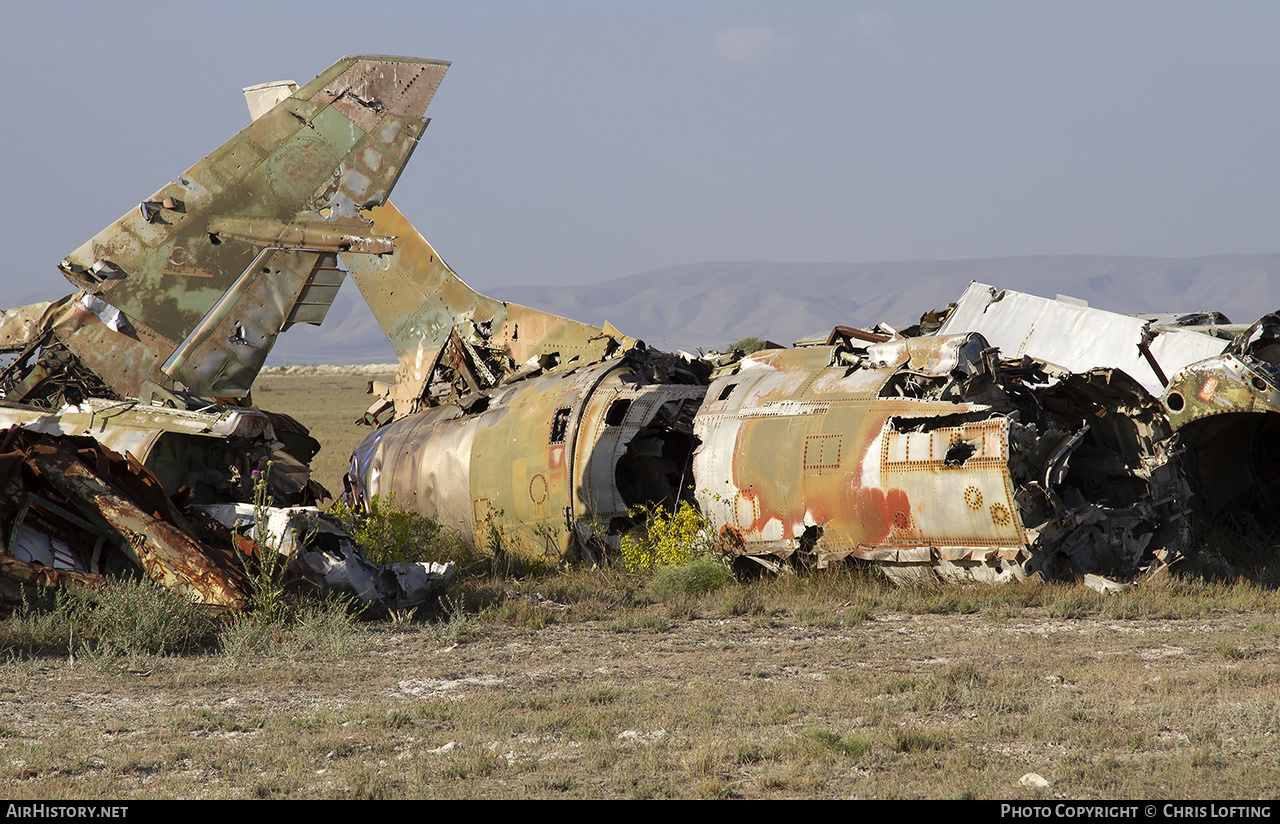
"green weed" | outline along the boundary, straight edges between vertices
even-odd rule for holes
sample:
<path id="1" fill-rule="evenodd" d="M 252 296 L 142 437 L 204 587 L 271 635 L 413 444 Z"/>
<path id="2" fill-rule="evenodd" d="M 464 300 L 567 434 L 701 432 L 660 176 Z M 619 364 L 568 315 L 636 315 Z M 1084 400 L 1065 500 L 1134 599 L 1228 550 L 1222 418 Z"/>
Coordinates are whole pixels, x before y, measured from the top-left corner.
<path id="1" fill-rule="evenodd" d="M 217 623 L 210 612 L 179 594 L 146 580 L 112 579 L 101 588 L 79 587 L 59 589 L 49 598 L 25 601 L 15 613 L 0 624 L 0 643 L 4 648 L 29 650 L 58 649 L 74 654 L 81 650 L 110 655 L 165 655 L 185 653 L 211 645 L 217 633 Z"/>
<path id="2" fill-rule="evenodd" d="M 823 748 L 852 759 L 858 759 L 870 749 L 870 740 L 859 736 L 852 736 L 844 738 L 829 730 L 820 728 L 808 728 L 801 733 L 803 737 Z"/>
<path id="3" fill-rule="evenodd" d="M 453 561 L 460 572 L 475 572 L 481 563 L 481 556 L 469 543 L 428 517 L 399 508 L 394 491 L 384 496 L 372 496 L 363 511 L 357 511 L 343 501 L 336 502 L 328 511 L 337 518 L 362 549 L 366 558 L 376 564 L 406 562 L 429 562 L 442 563 Z"/>
<path id="4" fill-rule="evenodd" d="M 223 629 L 219 637 L 219 644 L 223 653 L 234 660 L 244 660 L 268 654 L 289 658 L 315 653 L 341 657 L 353 653 L 357 647 L 356 618 L 345 601 L 333 600 L 315 602 L 290 609 L 286 614 L 275 617 L 246 613 L 234 616 Z"/>
<path id="5" fill-rule="evenodd" d="M 734 582 L 734 576 L 718 558 L 708 555 L 700 555 L 683 563 L 658 568 L 647 588 L 648 593 L 656 599 L 665 600 L 676 594 L 701 595 L 714 591 Z"/>

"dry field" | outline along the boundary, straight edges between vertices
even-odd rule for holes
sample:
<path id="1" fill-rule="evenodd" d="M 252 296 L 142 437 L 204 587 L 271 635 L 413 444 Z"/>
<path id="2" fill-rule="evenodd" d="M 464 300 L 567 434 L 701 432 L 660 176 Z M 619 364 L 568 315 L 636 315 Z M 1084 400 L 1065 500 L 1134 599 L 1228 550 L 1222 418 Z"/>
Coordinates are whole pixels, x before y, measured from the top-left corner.
<path id="1" fill-rule="evenodd" d="M 898 590 L 863 572 L 844 570 L 736 584 L 703 596 L 654 596 L 645 577 L 608 570 L 575 570 L 520 580 L 485 577 L 465 579 L 436 614 L 333 629 L 305 638 L 284 628 L 250 648 L 230 643 L 182 656 L 100 653 L 89 647 L 7 652 L 0 695 L 0 793 L 12 798 L 549 798 L 1274 798 L 1280 790 L 1280 598 L 1275 590 L 1247 583 L 1210 584 L 1186 574 L 1106 597 L 1078 586 L 1023 586 Z M 257 403 L 297 416 L 331 446 L 341 436 L 356 442 L 368 431 L 348 425 L 368 403 L 361 378 L 268 376 L 254 392 Z M 1022 784 L 1028 772 L 1044 777 L 1047 788 Z"/>
<path id="2" fill-rule="evenodd" d="M 267 410 L 289 414 L 311 429 L 311 434 L 323 445 L 312 464 L 316 479 L 335 495 L 341 495 L 343 477 L 347 470 L 351 453 L 373 429 L 354 423 L 376 399 L 366 391 L 369 381 L 393 382 L 395 368 L 393 364 L 380 371 L 373 367 L 282 367 L 265 369 L 252 389 L 254 403 Z"/>

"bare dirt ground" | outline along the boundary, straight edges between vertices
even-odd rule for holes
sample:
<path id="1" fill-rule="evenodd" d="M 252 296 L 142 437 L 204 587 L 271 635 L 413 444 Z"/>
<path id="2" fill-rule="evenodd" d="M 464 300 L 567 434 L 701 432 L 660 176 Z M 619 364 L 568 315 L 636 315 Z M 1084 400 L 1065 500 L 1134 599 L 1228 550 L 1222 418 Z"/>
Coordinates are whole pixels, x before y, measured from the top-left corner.
<path id="1" fill-rule="evenodd" d="M 838 612 L 806 622 L 768 608 L 737 616 L 707 602 L 577 622 L 552 609 L 541 629 L 478 621 L 448 634 L 438 624 L 361 627 L 349 652 L 233 659 L 221 654 L 132 660 L 10 659 L 0 692 L 0 791 L 10 797 L 350 798 L 355 797 L 864 797 L 1093 798 L 1273 797 L 1280 786 L 1278 631 L 1270 616 L 1230 615 L 1190 619 L 1057 618 L 1036 607 L 1015 614 L 881 614 L 841 627 Z M 1032 771 L 1051 783 L 1041 790 L 1020 783 Z"/>

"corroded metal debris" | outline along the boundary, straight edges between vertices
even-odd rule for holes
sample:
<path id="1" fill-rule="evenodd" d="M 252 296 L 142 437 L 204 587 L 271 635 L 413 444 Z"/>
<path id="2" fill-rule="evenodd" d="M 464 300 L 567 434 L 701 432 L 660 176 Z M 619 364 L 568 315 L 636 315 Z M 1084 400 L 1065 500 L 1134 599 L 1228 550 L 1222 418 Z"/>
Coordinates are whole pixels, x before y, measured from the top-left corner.
<path id="1" fill-rule="evenodd" d="M 8 600 L 21 596 L 17 584 L 52 583 L 65 576 L 82 583 L 97 583 L 103 575 L 139 574 L 211 606 L 234 608 L 244 607 L 247 580 L 230 547 L 205 546 L 194 537 L 194 528 L 166 494 L 156 476 L 128 455 L 122 456 L 88 436 L 52 435 L 14 426 L 0 433 L 0 481 L 4 488 L 0 513 L 5 529 L 5 564 L 0 570 L 0 589 Z"/>
<path id="2" fill-rule="evenodd" d="M 1027 355 L 1047 362 L 1057 372 L 1107 368 L 1129 373 L 1161 407 L 1174 440 L 1169 448 L 1178 453 L 1193 491 L 1192 504 L 1207 518 L 1222 524 L 1254 523 L 1267 535 L 1280 535 L 1280 479 L 1274 458 L 1280 448 L 1280 315 L 1271 312 L 1251 324 L 1233 324 L 1222 314 L 1210 311 L 1126 316 L 1089 307 L 1081 301 L 1063 298 L 1052 300 L 972 283 L 942 324 L 942 331 L 978 331 L 1009 356 Z"/>
<path id="3" fill-rule="evenodd" d="M 304 508 L 330 495 L 310 478 L 309 462 L 320 446 L 296 420 L 251 407 L 250 388 L 278 335 L 295 323 L 321 324 L 345 276 L 336 259 L 389 254 L 397 240 L 372 226 L 367 210 L 383 205 L 428 123 L 423 114 L 449 64 L 414 58 L 360 56 L 343 58 L 302 88 L 288 81 L 245 89 L 253 123 L 63 259 L 58 268 L 78 291 L 62 299 L 0 313 L 0 423 L 5 429 L 6 505 L 0 508 L 0 528 L 6 542 L 0 557 L 0 593 L 12 599 L 25 584 L 96 583 L 105 575 L 141 574 L 213 607 L 241 608 L 248 597 L 244 564 L 265 550 L 218 516 L 248 505 L 260 490 L 287 509 L 251 507 L 259 520 L 297 522 Z M 300 574 L 319 587 L 349 592 L 374 608 L 401 608 L 425 602 L 446 587 L 453 569 L 376 567 L 364 560 L 341 530 L 319 513 L 306 517 L 323 525 L 304 540 L 285 540 L 286 530 L 261 546 L 286 550 Z"/>

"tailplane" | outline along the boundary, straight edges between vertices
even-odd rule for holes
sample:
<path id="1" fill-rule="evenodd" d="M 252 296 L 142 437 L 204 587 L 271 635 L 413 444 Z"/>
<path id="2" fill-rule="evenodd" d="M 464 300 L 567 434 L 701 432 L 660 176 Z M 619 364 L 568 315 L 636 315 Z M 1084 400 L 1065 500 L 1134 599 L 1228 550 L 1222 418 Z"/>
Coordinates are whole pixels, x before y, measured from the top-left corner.
<path id="1" fill-rule="evenodd" d="M 378 386 L 384 401 L 370 410 L 369 423 L 384 408 L 393 406 L 396 419 L 433 404 L 446 395 L 461 396 L 487 388 L 520 375 L 594 362 L 638 343 L 607 324 L 600 328 L 543 311 L 497 300 L 478 293 L 457 276 L 422 235 L 391 202 L 369 210 L 374 232 L 397 237 L 394 253 L 380 256 L 344 256 L 345 264 L 400 360 L 396 386 Z"/>

